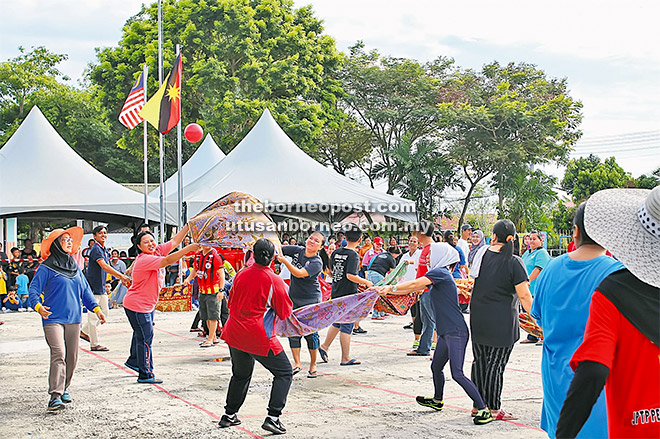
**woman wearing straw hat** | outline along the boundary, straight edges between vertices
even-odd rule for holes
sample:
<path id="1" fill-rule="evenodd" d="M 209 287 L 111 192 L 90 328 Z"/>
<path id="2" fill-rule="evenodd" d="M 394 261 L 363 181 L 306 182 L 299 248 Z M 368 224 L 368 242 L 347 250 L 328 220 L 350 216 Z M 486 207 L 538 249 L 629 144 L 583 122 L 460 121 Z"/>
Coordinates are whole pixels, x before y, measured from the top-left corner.
<path id="1" fill-rule="evenodd" d="M 41 315 L 45 337 L 50 349 L 49 395 L 48 411 L 57 411 L 63 409 L 65 403 L 70 403 L 72 399 L 67 390 L 70 384 L 77 362 L 82 303 L 90 311 L 95 313 L 101 322 L 105 324 L 105 317 L 97 303 L 87 282 L 79 267 L 71 255 L 79 250 L 83 234 L 82 227 L 74 227 L 67 229 L 55 229 L 41 244 L 42 257 L 46 258 L 35 274 L 29 288 L 29 305 Z"/>
<path id="2" fill-rule="evenodd" d="M 584 339 L 569 362 L 575 373 L 562 408 L 557 426 L 557 437 L 576 438 L 604 386 L 607 403 L 608 429 L 610 438 L 660 438 L 660 190 L 659 186 L 652 190 L 632 189 L 611 189 L 598 192 L 588 200 L 585 209 L 585 228 L 594 241 L 611 252 L 626 268 L 612 273 L 601 282 L 593 294 Z"/>

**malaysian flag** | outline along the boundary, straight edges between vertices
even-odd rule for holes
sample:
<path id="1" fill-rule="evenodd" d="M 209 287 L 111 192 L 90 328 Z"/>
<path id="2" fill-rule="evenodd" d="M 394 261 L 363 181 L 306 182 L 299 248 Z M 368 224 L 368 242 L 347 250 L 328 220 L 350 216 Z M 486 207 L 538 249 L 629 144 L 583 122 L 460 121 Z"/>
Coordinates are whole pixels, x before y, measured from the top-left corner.
<path id="1" fill-rule="evenodd" d="M 129 94 L 120 112 L 119 119 L 120 122 L 129 129 L 132 129 L 143 121 L 143 119 L 139 114 L 145 103 L 145 98 L 143 73 L 140 73 L 140 75 L 136 81 Z"/>

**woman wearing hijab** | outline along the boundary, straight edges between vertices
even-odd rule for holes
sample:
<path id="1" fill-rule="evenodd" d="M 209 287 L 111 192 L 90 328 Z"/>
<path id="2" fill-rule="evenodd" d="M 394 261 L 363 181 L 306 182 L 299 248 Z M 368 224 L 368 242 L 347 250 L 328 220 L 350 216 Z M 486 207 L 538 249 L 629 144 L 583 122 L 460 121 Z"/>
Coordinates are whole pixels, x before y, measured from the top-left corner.
<path id="1" fill-rule="evenodd" d="M 511 414 L 501 410 L 501 397 L 504 371 L 514 345 L 520 339 L 518 310 L 520 303 L 528 313 L 532 302 L 528 284 L 528 276 L 521 258 L 513 255 L 513 243 L 516 233 L 515 226 L 510 220 L 502 219 L 494 225 L 490 246 L 484 246 L 475 254 L 472 266 L 471 275 L 475 280 L 470 306 L 470 326 L 472 338 L 473 362 L 471 377 L 496 420 L 518 419 Z"/>
<path id="2" fill-rule="evenodd" d="M 138 255 L 132 267 L 133 281 L 124 298 L 124 309 L 133 330 L 129 359 L 125 362 L 125 366 L 139 373 L 137 383 L 159 384 L 163 381 L 156 378 L 153 373 L 152 349 L 153 335 L 153 314 L 164 279 L 164 275 L 160 276 L 160 271 L 180 259 L 189 252 L 196 252 L 202 247 L 198 244 L 193 243 L 169 255 L 171 250 L 180 244 L 190 228 L 186 224 L 171 240 L 158 246 L 153 235 L 150 231 L 144 231 L 138 234 L 136 241 Z"/>
<path id="3" fill-rule="evenodd" d="M 446 243 L 431 244 L 430 253 L 430 271 L 415 280 L 405 282 L 392 286 L 376 287 L 380 295 L 387 294 L 404 295 L 414 291 L 420 291 L 430 286 L 429 293 L 435 315 L 436 328 L 438 339 L 431 366 L 435 390 L 434 397 L 427 397 L 417 396 L 416 400 L 418 404 L 440 411 L 444 407 L 443 399 L 445 379 L 443 371 L 444 366 L 449 362 L 452 377 L 464 390 L 472 400 L 477 412 L 473 414 L 473 422 L 479 426 L 494 421 L 492 416 L 475 384 L 464 375 L 463 370 L 466 349 L 469 336 L 468 329 L 458 304 L 458 294 L 451 272 L 460 260 L 460 256 L 455 248 Z"/>
<path id="4" fill-rule="evenodd" d="M 470 250 L 467 257 L 468 264 L 468 268 L 471 268 L 476 254 L 482 247 L 486 245 L 485 241 L 484 234 L 481 230 L 475 230 L 472 234 L 470 238 L 471 245 Z"/>
<path id="5" fill-rule="evenodd" d="M 83 304 L 91 312 L 95 312 L 101 323 L 105 323 L 105 317 L 94 298 L 90 287 L 71 254 L 78 252 L 84 231 L 79 226 L 66 229 L 55 229 L 41 244 L 42 257 L 46 258 L 35 274 L 29 288 L 29 305 L 41 315 L 45 337 L 50 349 L 49 394 L 48 412 L 62 410 L 72 399 L 67 390 L 70 384 L 77 362 L 81 317 L 81 308 Z"/>

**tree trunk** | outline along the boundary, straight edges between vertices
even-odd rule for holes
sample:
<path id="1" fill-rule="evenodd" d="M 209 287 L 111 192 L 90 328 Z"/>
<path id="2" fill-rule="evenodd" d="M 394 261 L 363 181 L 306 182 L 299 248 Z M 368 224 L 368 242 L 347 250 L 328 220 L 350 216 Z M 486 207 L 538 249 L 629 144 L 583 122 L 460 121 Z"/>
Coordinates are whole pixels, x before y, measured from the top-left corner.
<path id="1" fill-rule="evenodd" d="M 458 230 L 460 230 L 462 225 L 463 225 L 468 206 L 471 199 L 471 196 L 478 183 L 478 179 L 476 182 L 470 182 L 470 186 L 466 195 L 464 202 L 464 204 L 458 224 Z"/>

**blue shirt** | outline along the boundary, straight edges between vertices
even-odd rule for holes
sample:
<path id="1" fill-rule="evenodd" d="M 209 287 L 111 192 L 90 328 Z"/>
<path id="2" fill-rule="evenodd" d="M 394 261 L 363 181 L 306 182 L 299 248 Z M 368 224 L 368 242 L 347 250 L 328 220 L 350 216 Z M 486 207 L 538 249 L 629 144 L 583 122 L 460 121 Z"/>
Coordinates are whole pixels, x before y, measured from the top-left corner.
<path id="1" fill-rule="evenodd" d="M 466 261 L 464 253 L 458 246 L 454 247 L 457 251 L 458 251 L 460 259 L 458 263 L 456 265 L 451 275 L 455 278 L 462 278 L 462 276 L 460 270 L 460 266 L 465 265 L 466 265 Z"/>
<path id="2" fill-rule="evenodd" d="M 557 421 L 570 384 L 574 374 L 568 362 L 582 342 L 590 307 L 592 294 L 603 279 L 610 274 L 623 268 L 622 264 L 611 257 L 603 256 L 584 261 L 571 260 L 568 253 L 550 262 L 538 277 L 536 295 L 532 304 L 531 314 L 543 329 L 544 337 L 542 361 L 542 381 L 544 394 L 541 419 L 541 428 L 547 432 L 550 439 L 555 437 Z M 602 392 L 587 421 L 577 437 L 588 438 L 608 438 L 605 394 Z"/>
<path id="3" fill-rule="evenodd" d="M 525 265 L 527 272 L 528 276 L 530 276 L 535 268 L 539 267 L 542 271 L 551 260 L 551 258 L 548 253 L 543 247 L 540 247 L 535 250 L 525 252 L 521 257 Z M 536 283 L 538 277 L 531 281 L 529 287 L 532 297 L 535 297 Z"/>
<path id="4" fill-rule="evenodd" d="M 17 295 L 26 295 L 29 293 L 28 289 L 29 281 L 29 277 L 25 274 L 19 274 L 16 279 L 17 291 Z"/>
<path id="5" fill-rule="evenodd" d="M 318 276 L 322 270 L 323 265 L 320 256 L 317 255 L 310 258 L 305 256 L 305 246 L 282 246 L 282 251 L 283 255 L 292 257 L 291 264 L 297 268 L 307 270 L 308 276 L 302 278 L 298 278 L 292 275 L 290 281 L 289 295 L 293 303 L 294 309 L 304 306 L 316 303 L 320 303 L 322 296 Z"/>
<path id="6" fill-rule="evenodd" d="M 430 297 L 434 311 L 437 335 L 440 336 L 461 330 L 469 332 L 459 305 L 456 285 L 448 269 L 444 267 L 439 267 L 427 272 L 424 276 L 433 282 L 429 290 Z"/>
<path id="7" fill-rule="evenodd" d="M 80 270 L 73 278 L 69 278 L 53 271 L 49 267 L 42 265 L 37 270 L 29 288 L 28 302 L 30 307 L 36 310 L 36 305 L 40 304 L 47 307 L 52 314 L 46 319 L 42 319 L 42 324 L 58 323 L 63 324 L 73 324 L 81 322 L 81 308 L 83 303 L 88 310 L 93 311 L 98 305 L 85 278 Z"/>
<path id="8" fill-rule="evenodd" d="M 97 261 L 101 259 L 105 261 L 107 265 L 109 262 L 109 256 L 107 250 L 96 241 L 88 255 L 89 259 L 86 275 L 87 280 L 94 294 L 100 295 L 105 293 L 104 286 L 106 280 L 107 274 L 100 266 Z"/>

